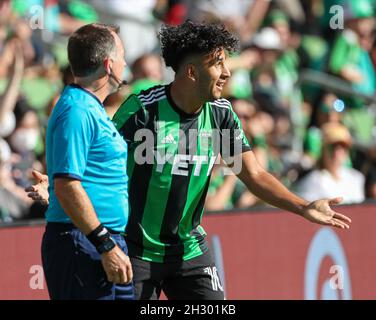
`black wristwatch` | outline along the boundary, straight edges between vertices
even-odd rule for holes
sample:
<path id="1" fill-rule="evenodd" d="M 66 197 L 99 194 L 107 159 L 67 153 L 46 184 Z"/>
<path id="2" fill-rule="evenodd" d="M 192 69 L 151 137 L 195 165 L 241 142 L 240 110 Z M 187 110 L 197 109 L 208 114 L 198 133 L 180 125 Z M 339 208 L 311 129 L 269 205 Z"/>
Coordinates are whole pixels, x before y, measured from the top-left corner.
<path id="1" fill-rule="evenodd" d="M 96 248 L 99 254 L 103 254 L 103 253 L 111 251 L 116 245 L 116 242 L 110 237 L 108 238 L 98 246 Z"/>

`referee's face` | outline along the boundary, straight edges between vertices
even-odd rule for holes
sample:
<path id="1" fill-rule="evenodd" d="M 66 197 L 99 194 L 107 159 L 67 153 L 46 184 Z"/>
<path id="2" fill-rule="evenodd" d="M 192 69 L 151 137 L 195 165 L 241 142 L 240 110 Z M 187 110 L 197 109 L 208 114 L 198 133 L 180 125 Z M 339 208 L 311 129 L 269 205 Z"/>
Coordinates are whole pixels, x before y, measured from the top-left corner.
<path id="1" fill-rule="evenodd" d="M 112 67 L 112 73 L 117 79 L 122 80 L 123 76 L 124 69 L 126 65 L 125 57 L 125 52 L 124 47 L 120 38 L 115 32 L 112 32 L 113 35 L 115 40 L 116 47 L 116 51 L 114 56 L 112 60 L 113 60 Z M 117 88 L 119 84 L 118 83 L 115 87 Z"/>
<path id="2" fill-rule="evenodd" d="M 208 101 L 212 101 L 220 98 L 225 84 L 227 80 L 231 74 L 226 64 L 226 55 L 224 49 L 220 49 L 212 53 L 203 57 L 202 62 L 198 68 L 199 72 L 198 82 L 199 90 L 201 95 L 204 100 Z"/>

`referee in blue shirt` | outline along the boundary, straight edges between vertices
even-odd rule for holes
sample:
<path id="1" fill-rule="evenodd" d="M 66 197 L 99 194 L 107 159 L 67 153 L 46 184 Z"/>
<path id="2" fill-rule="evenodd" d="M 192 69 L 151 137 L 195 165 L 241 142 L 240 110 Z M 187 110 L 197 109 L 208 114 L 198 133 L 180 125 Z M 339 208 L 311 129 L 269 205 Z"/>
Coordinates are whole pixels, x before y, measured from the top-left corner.
<path id="1" fill-rule="evenodd" d="M 70 37 L 68 45 L 68 58 L 76 82 L 65 88 L 50 117 L 47 128 L 46 147 L 47 168 L 50 184 L 50 202 L 46 217 L 47 223 L 42 242 L 42 261 L 48 288 L 51 299 L 133 299 L 132 271 L 123 235 L 128 217 L 128 180 L 126 172 L 127 146 L 106 114 L 102 103 L 107 96 L 119 89 L 122 83 L 120 79 L 126 64 L 124 58 L 124 48 L 118 35 L 118 27 L 101 24 L 90 24 L 80 28 Z"/>

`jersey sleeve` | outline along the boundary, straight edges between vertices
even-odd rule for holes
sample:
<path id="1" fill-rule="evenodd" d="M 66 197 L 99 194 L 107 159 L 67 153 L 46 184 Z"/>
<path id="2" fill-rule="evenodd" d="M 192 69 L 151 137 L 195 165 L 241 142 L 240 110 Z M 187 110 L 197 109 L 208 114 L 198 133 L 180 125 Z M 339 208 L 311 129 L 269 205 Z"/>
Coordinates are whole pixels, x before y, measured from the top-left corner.
<path id="1" fill-rule="evenodd" d="M 224 99 L 220 99 L 225 102 L 220 102 L 227 108 L 222 108 L 221 113 L 223 116 L 221 123 L 221 133 L 222 138 L 220 151 L 223 159 L 229 158 L 252 149 L 243 131 L 240 120 L 236 114 L 233 110 L 230 102 Z"/>
<path id="2" fill-rule="evenodd" d="M 115 126 L 119 132 L 130 146 L 135 142 L 134 140 L 135 134 L 137 130 L 145 128 L 146 118 L 146 111 L 143 105 L 136 95 L 131 95 L 122 103 L 118 110 L 115 114 L 112 120 Z"/>
<path id="3" fill-rule="evenodd" d="M 52 135 L 53 142 L 53 161 L 52 166 L 53 170 L 52 174 L 53 178 L 60 177 L 67 177 L 79 180 L 82 180 L 86 167 L 90 147 L 95 137 L 95 122 L 89 111 L 84 108 L 74 106 L 70 108 L 57 119 Z"/>

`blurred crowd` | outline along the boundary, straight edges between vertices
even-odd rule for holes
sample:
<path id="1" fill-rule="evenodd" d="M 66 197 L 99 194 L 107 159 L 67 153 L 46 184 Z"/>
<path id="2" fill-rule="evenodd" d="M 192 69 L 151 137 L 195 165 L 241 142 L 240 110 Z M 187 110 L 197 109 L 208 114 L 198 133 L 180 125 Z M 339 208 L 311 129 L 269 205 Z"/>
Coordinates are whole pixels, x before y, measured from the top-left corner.
<path id="1" fill-rule="evenodd" d="M 210 22 L 221 22 L 238 35 L 241 41 L 240 52 L 227 59 L 232 75 L 224 91 L 224 97 L 230 100 L 259 162 L 289 188 L 308 200 L 326 197 L 343 196 L 345 203 L 359 203 L 369 198 L 376 199 L 376 31 L 375 16 L 376 0 L 123 0 L 0 0 L 0 222 L 43 217 L 42 206 L 27 198 L 24 188 L 35 182 L 31 174 L 32 169 L 45 171 L 44 152 L 44 135 L 48 117 L 63 87 L 73 81 L 66 57 L 66 46 L 69 35 L 80 26 L 92 22 L 114 23 L 120 26 L 128 65 L 123 76 L 131 84 L 105 100 L 106 111 L 112 116 L 118 106 L 127 96 L 157 84 L 170 82 L 173 77 L 172 71 L 165 68 L 159 54 L 158 31 L 162 24 L 179 24 L 187 19 Z M 222 165 L 214 167 L 206 205 L 207 210 L 246 208 L 261 204 L 234 175 L 226 175 Z"/>

